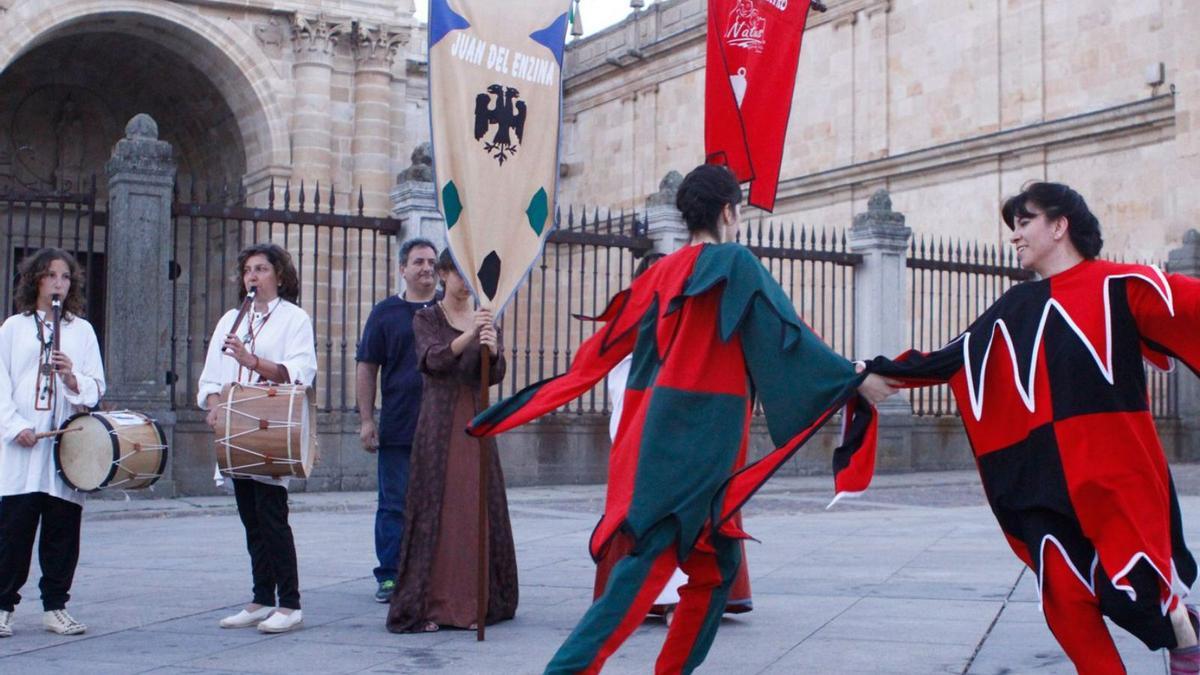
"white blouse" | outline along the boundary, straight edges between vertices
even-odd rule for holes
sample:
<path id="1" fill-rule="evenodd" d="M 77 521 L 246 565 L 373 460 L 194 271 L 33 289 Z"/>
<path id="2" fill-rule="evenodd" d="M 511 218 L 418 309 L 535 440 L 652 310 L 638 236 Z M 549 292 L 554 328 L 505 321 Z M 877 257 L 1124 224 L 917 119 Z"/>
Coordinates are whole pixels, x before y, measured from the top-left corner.
<path id="1" fill-rule="evenodd" d="M 55 430 L 71 415 L 97 405 L 106 388 L 102 360 L 97 339 L 92 324 L 78 316 L 61 322 L 60 348 L 72 361 L 79 392 L 70 392 L 61 377 L 55 374 L 53 395 L 38 402 L 38 388 L 45 380 L 39 377 L 42 345 L 39 341 L 38 322 L 43 321 L 42 337 L 50 339 L 53 325 L 46 322 L 44 313 L 34 315 L 20 314 L 10 316 L 0 327 L 0 497 L 40 492 L 81 505 L 85 495 L 72 489 L 56 474 L 53 458 L 54 438 L 40 439 L 32 449 L 20 445 L 14 440 L 25 428 L 40 432 Z"/>
<path id="2" fill-rule="evenodd" d="M 632 354 L 625 356 L 619 363 L 610 370 L 606 377 L 607 387 L 611 411 L 609 424 L 610 440 L 615 440 L 616 434 L 623 411 L 624 398 L 628 377 L 630 373 L 632 360 Z"/>
<path id="3" fill-rule="evenodd" d="M 248 313 L 238 330 L 239 337 L 253 339 L 247 346 L 249 351 L 259 357 L 280 364 L 286 368 L 291 382 L 311 386 L 315 380 L 318 365 L 312 323 L 307 313 L 296 305 L 281 298 L 270 301 L 266 313 L 252 311 Z M 207 400 L 210 395 L 219 394 L 225 385 L 232 382 L 249 383 L 257 382 L 261 377 L 251 370 L 240 366 L 232 356 L 222 353 L 225 337 L 231 330 L 238 311 L 232 308 L 223 315 L 217 324 L 209 344 L 204 368 L 199 378 L 197 402 L 201 409 L 208 410 Z M 255 477 L 254 480 L 273 485 L 288 486 L 288 478 Z M 225 482 L 218 472 L 213 478 L 219 486 Z"/>

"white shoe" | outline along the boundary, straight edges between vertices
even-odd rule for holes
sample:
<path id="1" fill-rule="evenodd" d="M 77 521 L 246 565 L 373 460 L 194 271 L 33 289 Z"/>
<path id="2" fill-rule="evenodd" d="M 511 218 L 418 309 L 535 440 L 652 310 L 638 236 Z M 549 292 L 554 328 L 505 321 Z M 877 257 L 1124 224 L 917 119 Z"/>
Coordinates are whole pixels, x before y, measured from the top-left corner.
<path id="1" fill-rule="evenodd" d="M 87 630 L 87 626 L 77 621 L 64 609 L 54 610 L 43 612 L 43 624 L 46 630 L 53 632 L 60 635 L 77 635 L 82 634 Z"/>
<path id="2" fill-rule="evenodd" d="M 243 608 L 237 614 L 226 617 L 220 620 L 219 624 L 221 628 L 244 628 L 254 626 L 266 620 L 276 609 L 276 607 L 264 606 L 259 609 L 251 612 Z"/>
<path id="3" fill-rule="evenodd" d="M 268 619 L 258 624 L 258 631 L 265 633 L 283 633 L 295 630 L 301 627 L 303 622 L 301 610 L 295 610 L 288 614 L 284 614 L 280 612 L 275 612 Z"/>
<path id="4" fill-rule="evenodd" d="M 0 610 L 0 638 L 10 637 L 13 635 L 12 626 L 12 622 L 13 612 Z"/>

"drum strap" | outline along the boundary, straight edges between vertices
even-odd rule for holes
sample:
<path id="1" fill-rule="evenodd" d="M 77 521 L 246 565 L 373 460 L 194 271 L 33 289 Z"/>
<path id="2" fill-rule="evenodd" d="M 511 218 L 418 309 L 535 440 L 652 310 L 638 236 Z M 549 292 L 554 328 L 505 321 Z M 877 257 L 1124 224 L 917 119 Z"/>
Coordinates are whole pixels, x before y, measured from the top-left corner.
<path id="1" fill-rule="evenodd" d="M 52 410 L 56 392 L 56 382 L 51 365 L 51 358 L 54 340 L 53 330 L 50 326 L 44 327 L 35 310 L 32 317 L 36 327 L 37 338 L 39 345 L 39 358 L 36 385 L 35 400 L 35 410 L 44 411 Z M 53 428 L 55 420 L 51 419 L 51 427 Z"/>
<path id="2" fill-rule="evenodd" d="M 246 335 L 243 339 L 243 343 L 247 345 L 248 351 L 254 355 L 255 342 L 258 335 L 260 335 L 267 322 L 273 313 L 273 309 L 262 316 L 259 322 L 257 331 L 254 328 L 254 320 L 247 321 L 246 326 L 247 331 Z M 243 367 L 239 365 L 237 380 L 241 382 Z M 253 371 L 249 371 L 248 375 L 253 375 Z"/>

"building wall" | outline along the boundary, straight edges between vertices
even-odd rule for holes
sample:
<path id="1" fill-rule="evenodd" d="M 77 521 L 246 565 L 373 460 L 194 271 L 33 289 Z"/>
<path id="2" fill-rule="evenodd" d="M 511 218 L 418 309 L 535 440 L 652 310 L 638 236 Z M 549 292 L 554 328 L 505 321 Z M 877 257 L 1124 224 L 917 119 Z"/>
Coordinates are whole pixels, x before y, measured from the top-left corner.
<path id="1" fill-rule="evenodd" d="M 1198 202 L 1176 177 L 1196 175 L 1196 96 L 1182 85 L 1195 80 L 1199 48 L 1191 36 L 1198 19 L 1186 0 L 1109 3 L 1085 0 L 842 0 L 809 18 L 790 120 L 779 201 L 774 218 L 795 223 L 846 225 L 876 188 L 887 187 L 915 232 L 997 242 L 1007 233 L 996 215 L 1000 200 L 1031 179 L 1069 182 L 1090 199 L 1105 228 L 1111 253 L 1137 259 L 1161 259 L 1194 223 Z M 568 203 L 597 202 L 629 207 L 641 204 L 667 169 L 685 170 L 703 160 L 703 97 L 705 6 L 704 0 L 666 0 L 608 30 L 572 44 L 566 73 L 567 159 L 561 197 Z M 1167 82 L 1151 87 L 1146 74 L 1164 63 Z"/>

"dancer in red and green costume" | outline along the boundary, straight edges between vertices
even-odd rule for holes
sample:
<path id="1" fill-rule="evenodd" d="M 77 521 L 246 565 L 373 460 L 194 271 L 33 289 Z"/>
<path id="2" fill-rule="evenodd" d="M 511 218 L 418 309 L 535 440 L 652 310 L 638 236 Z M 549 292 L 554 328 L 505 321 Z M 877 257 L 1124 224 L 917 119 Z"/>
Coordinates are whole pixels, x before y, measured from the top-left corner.
<path id="1" fill-rule="evenodd" d="M 1197 575 L 1196 564 L 1184 541 L 1178 500 L 1150 410 L 1143 359 L 1163 368 L 1175 357 L 1197 372 L 1200 366 L 1200 281 L 1145 265 L 1120 264 L 1096 259 L 1102 245 L 1099 223 L 1080 194 L 1062 183 L 1034 183 L 1005 203 L 1002 212 L 1021 265 L 1041 277 L 1012 287 L 959 337 L 933 354 L 910 352 L 895 360 L 878 357 L 866 368 L 914 387 L 949 382 L 962 414 L 988 501 L 1013 552 L 1036 574 L 1043 613 L 1050 630 L 1081 674 L 1120 675 L 1126 671 L 1103 618 L 1107 617 L 1153 649 L 1169 648 L 1172 675 L 1200 672 L 1195 611 L 1182 603 Z"/>
<path id="2" fill-rule="evenodd" d="M 631 553 L 615 565 L 606 588 L 547 666 L 545 673 L 595 673 L 640 623 L 677 564 L 688 577 L 655 670 L 660 673 L 689 673 L 703 661 L 713 641 L 740 558 L 740 539 L 747 537 L 731 520 L 744 503 L 819 427 L 846 404 L 851 439 L 834 457 L 839 491 L 860 491 L 870 471 L 874 442 L 871 403 L 894 391 L 882 378 L 857 374 L 854 365 L 831 350 L 799 319 L 784 292 L 749 250 L 730 241 L 736 233 L 741 189 L 727 168 L 708 165 L 693 170 L 680 186 L 676 201 L 691 234 L 691 245 L 663 259 L 613 300 L 600 318 L 606 325 L 582 345 L 567 374 L 533 385 L 479 415 L 468 430 L 475 435 L 499 434 L 553 410 L 587 391 L 628 354 L 633 354 L 624 407 L 611 454 L 605 513 L 592 535 L 589 552 L 597 560 L 618 531 L 635 540 Z M 755 398 L 762 403 L 775 450 L 759 461 L 746 466 L 748 434 Z"/>

